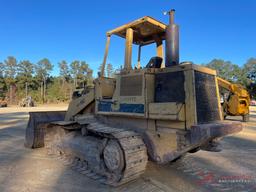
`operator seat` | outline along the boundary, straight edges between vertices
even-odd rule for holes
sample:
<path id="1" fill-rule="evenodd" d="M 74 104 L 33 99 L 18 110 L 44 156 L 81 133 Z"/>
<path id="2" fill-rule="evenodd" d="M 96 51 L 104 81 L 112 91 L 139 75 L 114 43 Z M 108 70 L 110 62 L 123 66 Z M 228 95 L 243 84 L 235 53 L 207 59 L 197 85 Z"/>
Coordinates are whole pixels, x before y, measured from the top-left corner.
<path id="1" fill-rule="evenodd" d="M 155 56 L 157 57 L 153 57 L 151 58 L 146 66 L 146 68 L 160 68 L 163 60 L 161 57 Z"/>

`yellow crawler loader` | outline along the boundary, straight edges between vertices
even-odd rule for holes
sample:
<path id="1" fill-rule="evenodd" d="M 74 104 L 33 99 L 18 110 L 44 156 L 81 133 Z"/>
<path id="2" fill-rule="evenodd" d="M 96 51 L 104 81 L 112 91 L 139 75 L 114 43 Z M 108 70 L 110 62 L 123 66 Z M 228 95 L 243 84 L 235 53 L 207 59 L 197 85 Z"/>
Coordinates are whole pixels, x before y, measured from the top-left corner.
<path id="1" fill-rule="evenodd" d="M 249 120 L 249 110 L 250 100 L 250 96 L 246 89 L 244 88 L 239 84 L 233 84 L 219 77 L 217 77 L 219 88 L 220 86 L 220 92 L 224 94 L 222 94 L 223 100 L 222 104 L 223 110 L 223 115 L 225 119 L 227 115 L 233 116 L 242 116 L 244 122 L 250 121 Z M 225 97 L 225 90 L 229 92 L 228 93 L 227 97 Z"/>
<path id="2" fill-rule="evenodd" d="M 213 140 L 226 135 L 236 133 L 242 130 L 242 123 L 235 123 L 223 122 L 221 109 L 216 71 L 187 62 L 179 63 L 179 26 L 174 23 L 174 9 L 167 13 L 171 16 L 168 25 L 146 16 L 107 32 L 107 42 L 101 72 L 94 82 L 94 87 L 86 89 L 83 93 L 71 101 L 66 112 L 31 112 L 26 132 L 26 141 L 25 146 L 32 148 L 46 147 L 51 154 L 57 155 L 67 163 L 71 163 L 80 173 L 109 185 L 116 186 L 138 178 L 145 171 L 148 160 L 160 164 L 164 164 L 173 161 L 188 152 L 193 152 L 204 146 L 211 146 Z M 113 34 L 125 39 L 125 55 L 123 69 L 113 78 L 103 77 L 109 49 L 110 41 Z M 140 60 L 142 47 L 152 44 L 156 44 L 156 55 L 151 58 L 147 65 L 142 68 Z M 132 65 L 132 48 L 138 46 L 138 59 L 136 65 Z"/>

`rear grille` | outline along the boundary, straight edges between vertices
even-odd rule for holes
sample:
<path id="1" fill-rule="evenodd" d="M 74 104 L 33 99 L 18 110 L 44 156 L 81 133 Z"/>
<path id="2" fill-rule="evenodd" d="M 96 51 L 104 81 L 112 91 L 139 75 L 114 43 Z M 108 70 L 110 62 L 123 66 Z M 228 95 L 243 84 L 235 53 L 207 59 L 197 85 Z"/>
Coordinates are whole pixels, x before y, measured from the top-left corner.
<path id="1" fill-rule="evenodd" d="M 204 123 L 216 121 L 220 120 L 219 108 L 217 95 L 216 91 L 216 87 L 215 76 L 196 71 L 195 72 L 195 84 L 197 113 L 197 119 L 198 123 Z"/>
<path id="2" fill-rule="evenodd" d="M 140 75 L 136 75 L 134 76 L 127 76 L 121 77 L 120 95 L 121 96 L 141 96 L 142 94 L 143 83 L 142 78 L 144 76 Z"/>

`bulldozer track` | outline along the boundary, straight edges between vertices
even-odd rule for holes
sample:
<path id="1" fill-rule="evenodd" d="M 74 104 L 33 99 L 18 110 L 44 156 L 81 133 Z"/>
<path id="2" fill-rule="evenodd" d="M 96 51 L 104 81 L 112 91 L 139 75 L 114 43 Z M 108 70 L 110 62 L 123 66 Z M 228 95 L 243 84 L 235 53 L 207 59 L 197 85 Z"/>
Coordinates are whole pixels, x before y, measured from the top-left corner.
<path id="1" fill-rule="evenodd" d="M 87 126 L 87 131 L 103 139 L 107 139 L 113 141 L 117 141 L 121 148 L 123 154 L 124 160 L 124 167 L 120 176 L 117 179 L 115 173 L 108 173 L 107 175 L 98 171 L 91 169 L 85 161 L 81 161 L 78 157 L 67 155 L 61 151 L 54 145 L 49 144 L 46 146 L 48 150 L 48 154 L 53 155 L 58 159 L 62 161 L 66 165 L 68 165 L 80 173 L 92 179 L 97 180 L 101 183 L 113 186 L 118 186 L 122 184 L 126 183 L 139 177 L 145 171 L 148 159 L 146 146 L 145 145 L 139 134 L 136 133 L 136 132 L 124 130 L 107 126 L 107 125 L 100 123 L 95 120 Z"/>

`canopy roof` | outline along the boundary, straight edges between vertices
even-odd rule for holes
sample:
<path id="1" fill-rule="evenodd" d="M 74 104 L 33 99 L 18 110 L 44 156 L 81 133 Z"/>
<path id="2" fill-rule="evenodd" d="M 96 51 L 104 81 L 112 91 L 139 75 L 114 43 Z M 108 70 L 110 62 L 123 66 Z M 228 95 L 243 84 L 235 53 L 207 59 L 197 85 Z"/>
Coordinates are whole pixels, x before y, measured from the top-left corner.
<path id="1" fill-rule="evenodd" d="M 134 31 L 133 36 L 133 43 L 139 45 L 145 45 L 150 44 L 156 42 L 157 37 L 158 38 L 162 40 L 165 39 L 165 30 L 167 26 L 163 23 L 156 20 L 148 16 L 144 16 L 146 17 L 141 18 L 129 23 L 112 30 L 107 32 L 108 37 L 109 36 L 113 34 L 117 35 L 123 38 L 127 37 L 126 36 L 126 30 L 131 27 Z"/>

